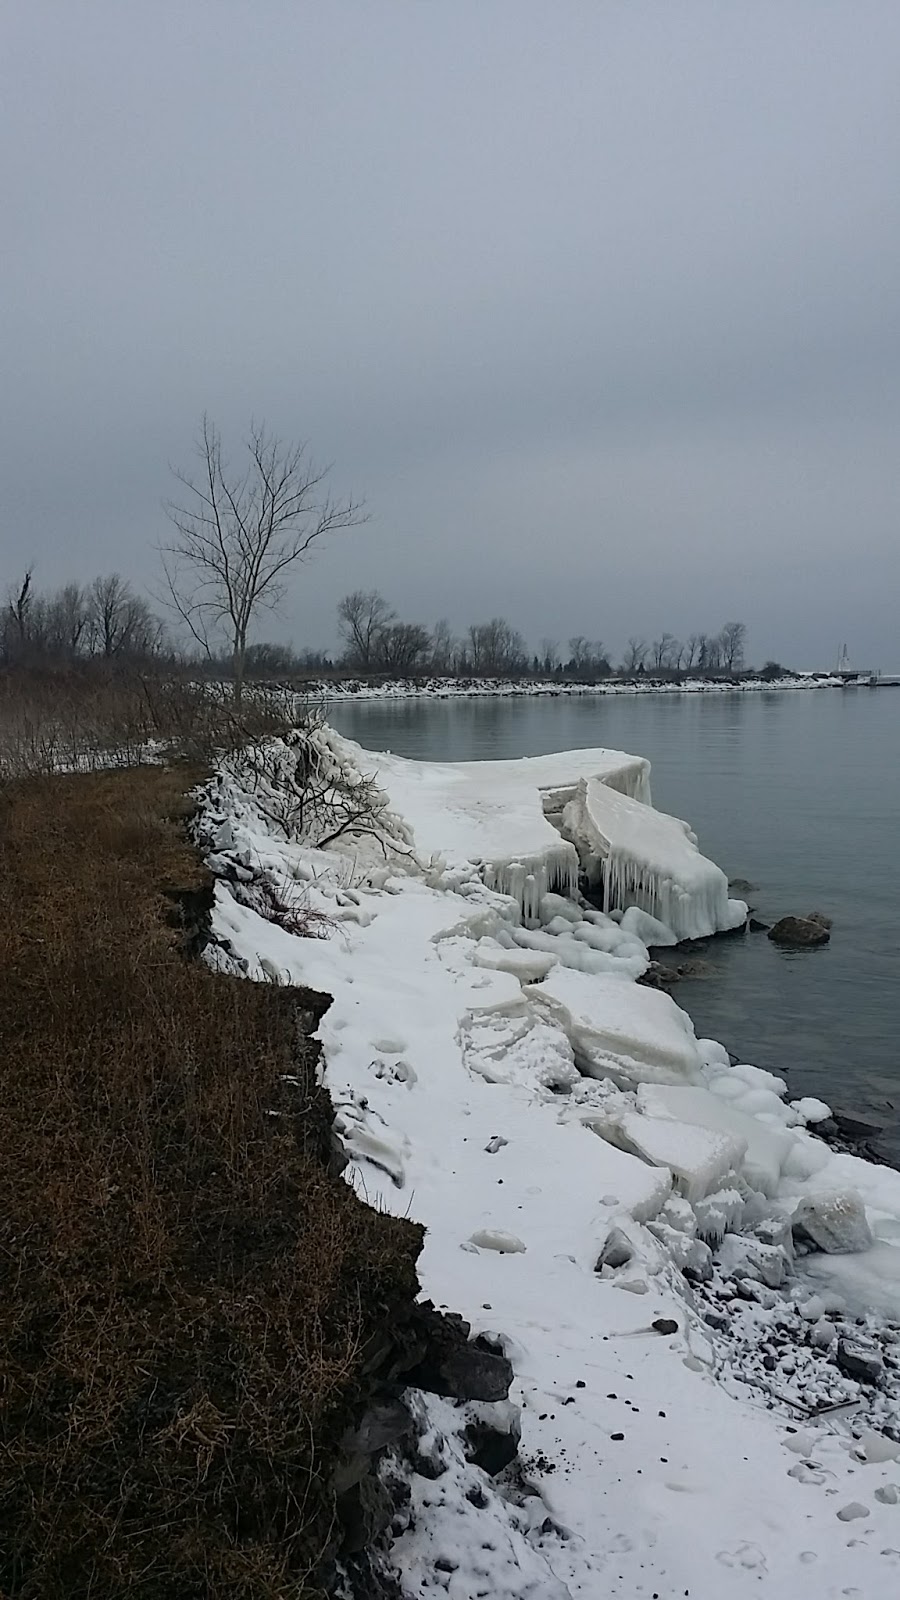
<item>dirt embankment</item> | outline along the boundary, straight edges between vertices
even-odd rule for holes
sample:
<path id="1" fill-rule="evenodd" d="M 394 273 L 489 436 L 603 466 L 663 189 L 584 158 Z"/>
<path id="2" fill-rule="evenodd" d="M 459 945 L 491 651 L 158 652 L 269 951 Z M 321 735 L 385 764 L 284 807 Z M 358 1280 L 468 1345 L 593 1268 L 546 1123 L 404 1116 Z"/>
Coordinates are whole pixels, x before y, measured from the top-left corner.
<path id="1" fill-rule="evenodd" d="M 366 1547 L 389 1517 L 360 1441 L 359 1420 L 375 1404 L 391 1403 L 411 1374 L 441 1389 L 440 1346 L 459 1342 L 458 1332 L 416 1301 L 420 1228 L 366 1208 L 339 1176 L 328 1097 L 316 1084 L 317 1046 L 309 1036 L 328 1000 L 304 991 L 269 988 L 217 975 L 193 958 L 204 939 L 211 886 L 184 833 L 191 771 L 144 769 L 18 782 L 0 791 L 0 1317 L 0 1591 L 4 1600 L 110 1600 L 124 1596 L 201 1600 L 322 1595 L 339 1555 Z"/>

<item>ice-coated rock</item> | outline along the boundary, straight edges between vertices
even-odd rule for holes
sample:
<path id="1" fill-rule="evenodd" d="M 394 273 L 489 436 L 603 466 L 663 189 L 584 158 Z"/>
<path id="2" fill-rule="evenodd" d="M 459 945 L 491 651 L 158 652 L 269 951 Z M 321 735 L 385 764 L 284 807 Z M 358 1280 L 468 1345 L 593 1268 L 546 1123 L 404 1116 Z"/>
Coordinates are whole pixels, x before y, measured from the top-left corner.
<path id="1" fill-rule="evenodd" d="M 626 1265 L 633 1259 L 634 1249 L 629 1239 L 622 1229 L 614 1226 L 608 1234 L 596 1263 L 596 1270 L 600 1271 L 604 1268 L 616 1269 Z"/>
<path id="2" fill-rule="evenodd" d="M 758 1281 L 773 1289 L 781 1287 L 787 1274 L 789 1264 L 784 1250 L 776 1246 L 766 1244 L 753 1238 L 729 1233 L 725 1237 L 717 1253 L 717 1264 L 723 1276 L 737 1279 L 748 1278 Z"/>
<path id="3" fill-rule="evenodd" d="M 644 944 L 649 947 L 674 946 L 678 941 L 672 929 L 646 911 L 632 904 L 624 912 L 621 923 L 623 930 L 636 936 Z"/>
<path id="4" fill-rule="evenodd" d="M 872 1247 L 873 1239 L 862 1198 L 857 1190 L 845 1189 L 806 1195 L 801 1198 L 793 1214 L 792 1224 L 795 1237 L 809 1241 L 826 1254 L 846 1254 L 864 1251 Z"/>

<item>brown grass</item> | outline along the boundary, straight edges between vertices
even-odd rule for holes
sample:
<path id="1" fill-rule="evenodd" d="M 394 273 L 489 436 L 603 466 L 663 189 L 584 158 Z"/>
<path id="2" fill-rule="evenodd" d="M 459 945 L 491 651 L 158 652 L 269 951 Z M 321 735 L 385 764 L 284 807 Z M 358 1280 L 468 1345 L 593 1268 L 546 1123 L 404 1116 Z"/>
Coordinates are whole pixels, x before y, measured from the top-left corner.
<path id="1" fill-rule="evenodd" d="M 91 660 L 63 665 L 0 668 L 0 779 L 49 775 L 68 770 L 91 772 L 111 767 L 132 767 L 147 762 L 148 746 L 197 761 L 209 761 L 216 751 L 229 750 L 249 739 L 284 733 L 294 721 L 294 696 L 256 685 L 249 691 L 239 715 L 234 712 L 226 685 L 194 680 L 174 668 L 141 669 L 133 664 Z"/>
<path id="2" fill-rule="evenodd" d="M 315 1048 L 297 1032 L 298 1001 L 315 1007 L 316 997 L 215 975 L 180 949 L 208 885 L 183 835 L 186 774 L 145 768 L 17 783 L 0 792 L 0 1456 L 0 1594 L 7 1600 L 107 1600 L 126 1595 L 148 1600 L 286 1600 L 319 1593 L 312 1575 L 332 1529 L 331 1455 L 357 1390 L 364 1355 L 391 1305 L 416 1294 L 417 1228 L 369 1211 L 326 1166 L 329 1106 L 314 1084 Z"/>

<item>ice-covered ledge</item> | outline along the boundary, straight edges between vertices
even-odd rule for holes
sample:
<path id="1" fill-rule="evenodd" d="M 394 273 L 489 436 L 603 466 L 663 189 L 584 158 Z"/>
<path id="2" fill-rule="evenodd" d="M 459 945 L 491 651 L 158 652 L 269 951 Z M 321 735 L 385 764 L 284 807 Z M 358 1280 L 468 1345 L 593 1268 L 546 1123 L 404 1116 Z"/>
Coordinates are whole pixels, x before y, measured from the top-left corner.
<path id="1" fill-rule="evenodd" d="M 596 748 L 509 760 L 433 764 L 365 750 L 345 742 L 345 747 L 358 767 L 373 773 L 395 811 L 410 828 L 418 858 L 477 863 L 486 885 L 516 898 L 527 921 L 537 919 L 546 893 L 575 894 L 581 874 L 603 888 L 605 910 L 635 905 L 664 923 L 678 940 L 704 937 L 741 926 L 748 915 L 745 903 L 729 899 L 726 874 L 701 854 L 688 825 L 652 809 L 648 760 L 619 751 Z"/>

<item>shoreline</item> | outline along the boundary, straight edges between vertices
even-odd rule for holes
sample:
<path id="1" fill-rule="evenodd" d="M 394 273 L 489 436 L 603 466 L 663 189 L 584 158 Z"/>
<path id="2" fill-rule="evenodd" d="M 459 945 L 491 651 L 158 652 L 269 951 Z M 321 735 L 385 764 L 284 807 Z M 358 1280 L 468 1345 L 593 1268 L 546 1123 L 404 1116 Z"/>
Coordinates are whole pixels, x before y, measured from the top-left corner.
<path id="1" fill-rule="evenodd" d="M 530 890 L 542 839 L 517 822 L 522 875 L 473 847 L 481 835 L 455 826 L 433 766 L 384 758 L 375 775 L 389 797 L 381 843 L 366 835 L 323 849 L 295 843 L 278 823 L 287 756 L 281 753 L 265 782 L 233 762 L 201 806 L 202 841 L 217 877 L 214 960 L 261 982 L 305 984 L 335 996 L 319 1033 L 352 1183 L 370 1202 L 426 1224 L 421 1286 L 513 1361 L 512 1404 L 479 1413 L 417 1397 L 431 1464 L 402 1468 L 406 1511 L 398 1511 L 390 1560 L 411 1594 L 427 1593 L 452 1571 L 460 1593 L 552 1597 L 649 1591 L 738 1598 L 761 1579 L 792 1600 L 820 1597 L 823 1578 L 886 1598 L 897 1585 L 887 1557 L 900 1533 L 900 1303 L 888 1302 L 900 1214 L 900 1177 L 888 1168 L 832 1151 L 815 1132 L 830 1110 L 818 1101 L 792 1102 L 774 1074 L 734 1062 L 716 1041 L 700 1039 L 673 999 L 632 981 L 650 958 L 637 933 L 643 914 L 620 924 L 546 884 Z M 467 1428 L 509 1435 L 519 1449 L 503 1469 L 474 1478 Z M 328 926 L 301 938 L 264 908 L 297 893 Z M 340 784 L 363 752 L 326 731 L 317 750 L 330 782 Z M 883 1279 L 880 1309 L 861 1270 L 876 1229 L 872 1270 Z M 801 1203 L 821 1240 L 814 1251 L 791 1221 Z M 605 756 L 609 773 L 623 771 L 621 753 L 579 751 L 572 762 Z M 835 1255 L 820 1243 L 827 1226 L 850 1229 Z M 463 791 L 464 821 L 482 828 L 483 809 Z M 467 783 L 480 763 L 457 766 Z M 854 1195 L 835 1211 L 828 1195 Z"/>
<path id="2" fill-rule="evenodd" d="M 804 674 L 771 680 L 728 680 L 687 679 L 681 682 L 657 680 L 605 680 L 593 683 L 561 682 L 539 678 L 522 680 L 488 679 L 453 680 L 442 678 L 384 680 L 380 682 L 354 677 L 333 680 L 315 679 L 293 691 L 299 701 L 425 699 L 560 697 L 581 696 L 603 698 L 629 696 L 685 694 L 689 695 L 805 691 L 864 687 L 833 675 Z M 892 678 L 865 687 L 896 687 L 900 681 Z"/>

